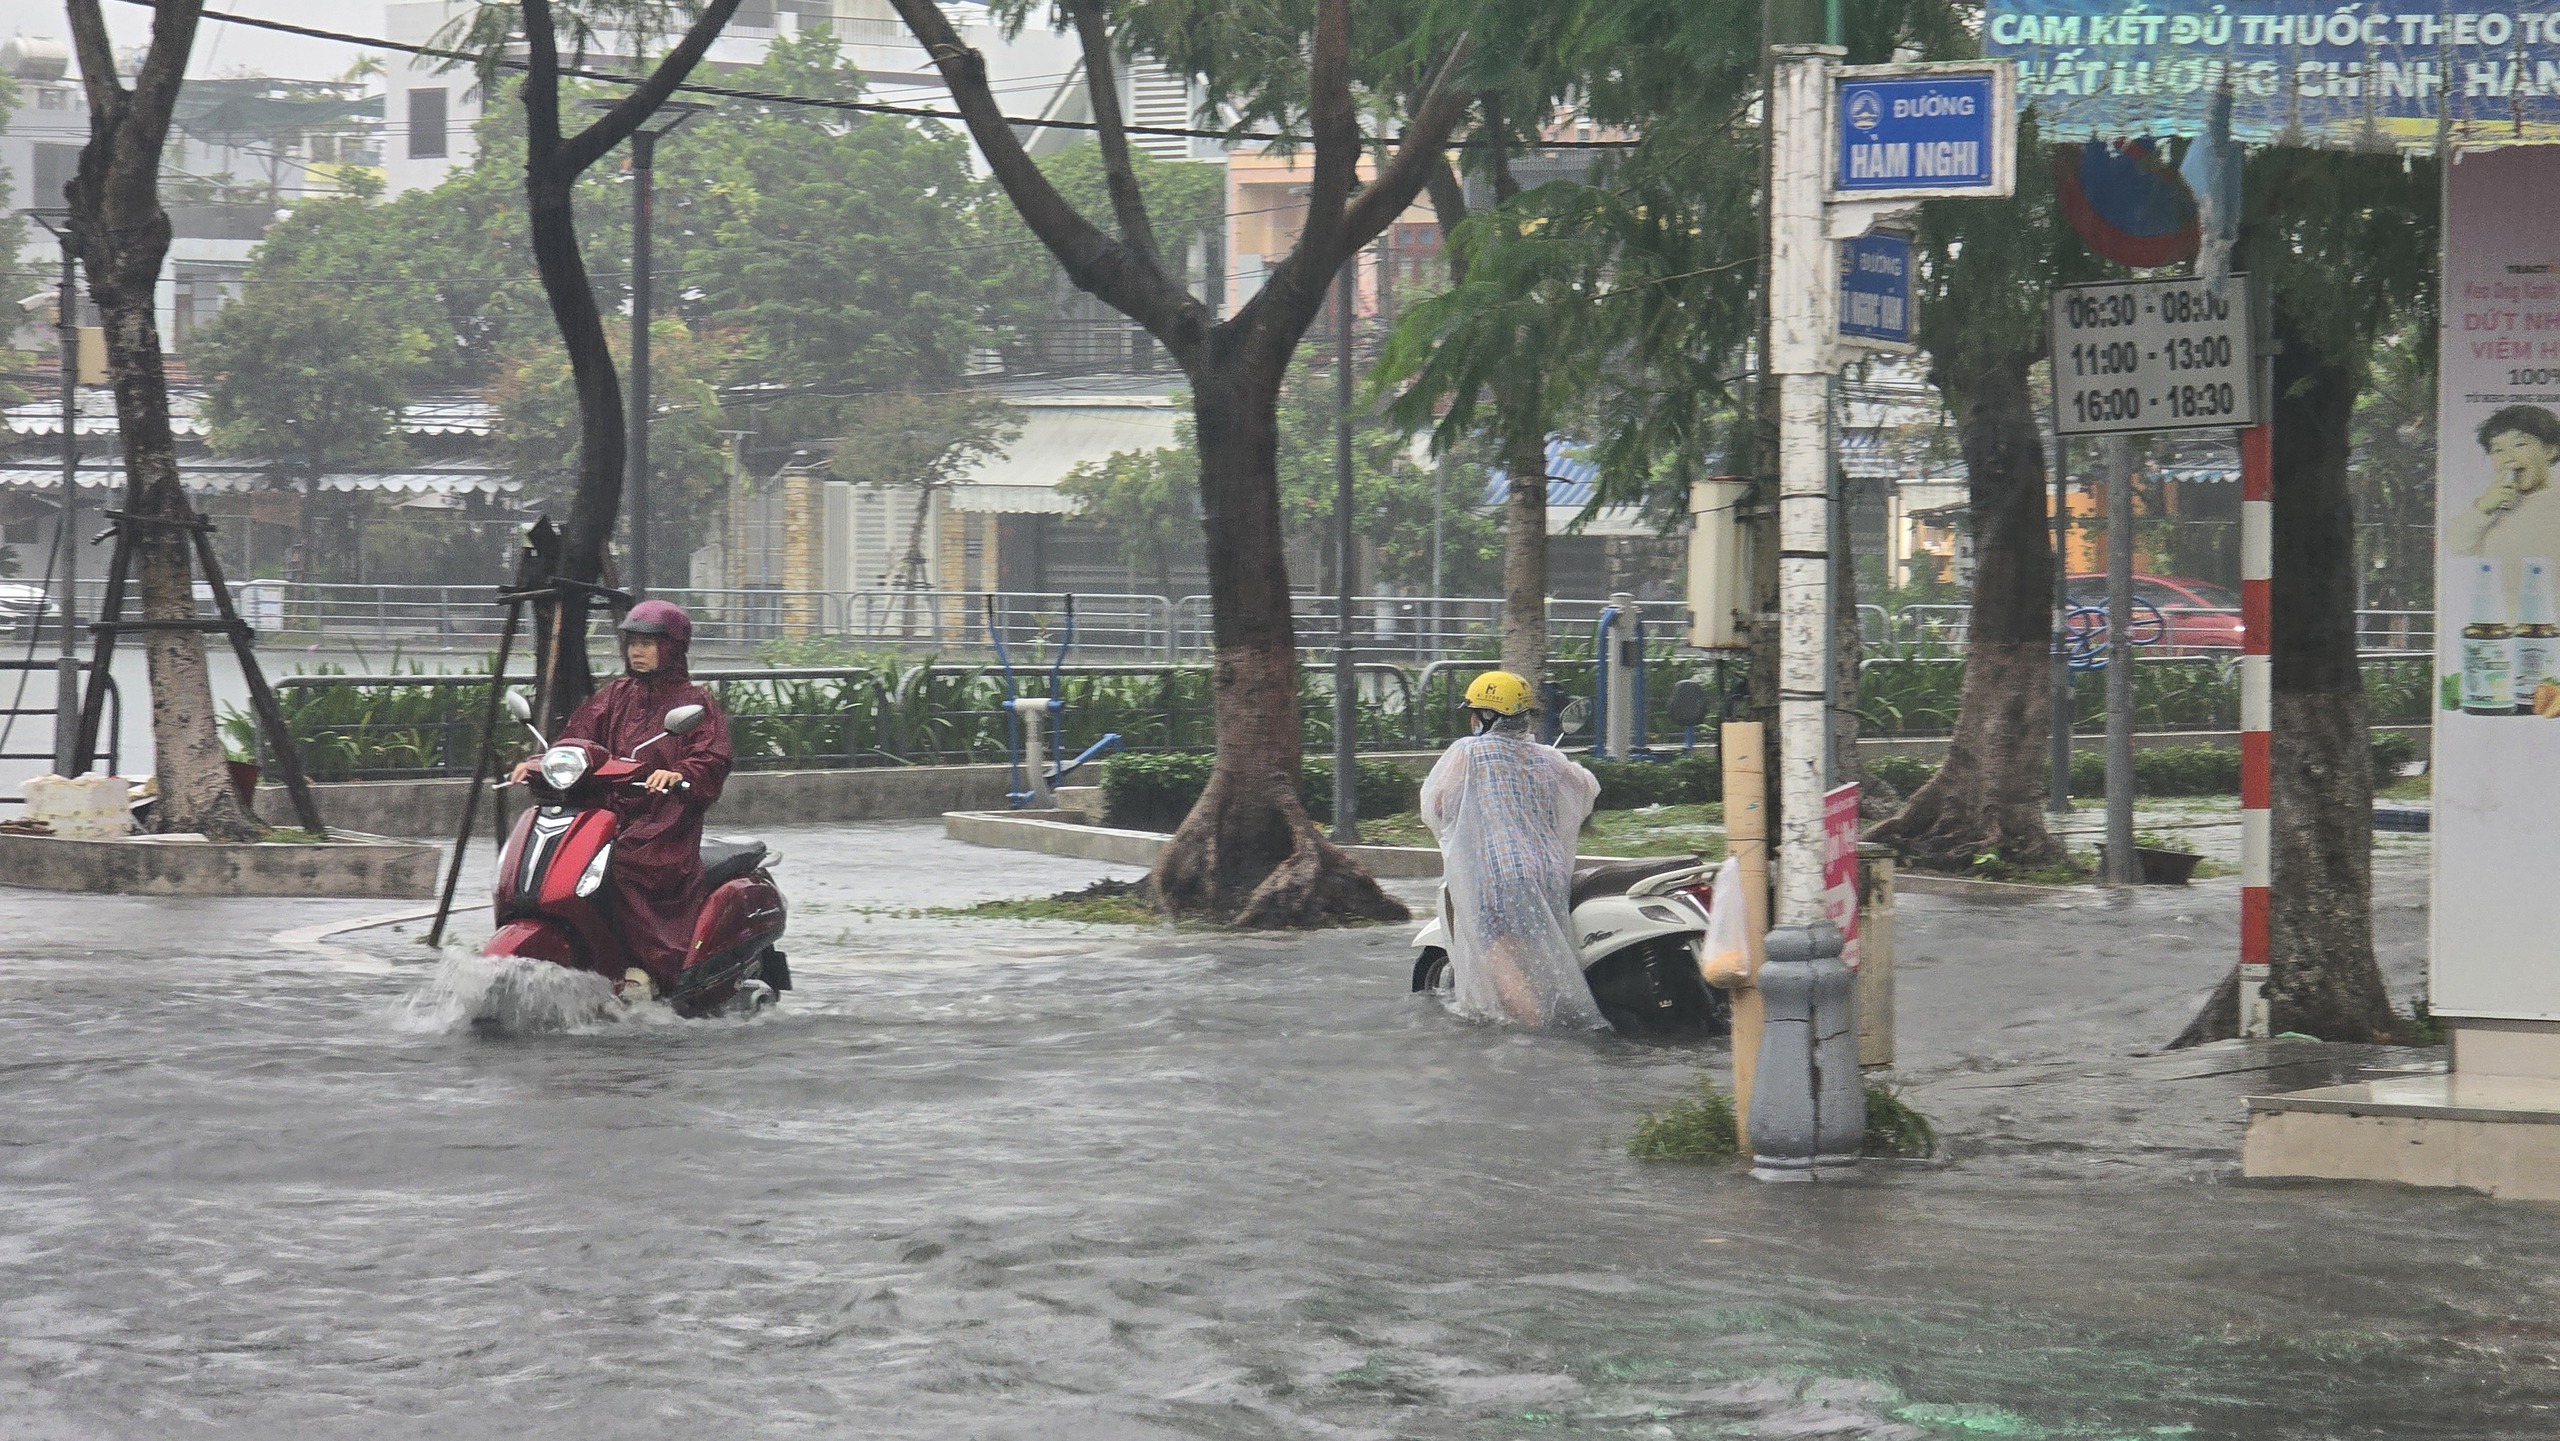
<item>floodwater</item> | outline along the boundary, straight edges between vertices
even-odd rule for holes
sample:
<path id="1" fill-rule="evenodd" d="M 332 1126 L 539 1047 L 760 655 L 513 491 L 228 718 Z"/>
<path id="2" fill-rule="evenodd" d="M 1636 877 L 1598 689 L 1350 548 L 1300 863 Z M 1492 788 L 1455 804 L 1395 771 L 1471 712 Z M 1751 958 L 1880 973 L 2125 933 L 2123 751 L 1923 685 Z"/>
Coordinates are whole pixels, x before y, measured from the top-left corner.
<path id="1" fill-rule="evenodd" d="M 780 834 L 798 991 L 762 1018 L 488 1033 L 462 1019 L 475 973 L 385 929 L 295 950 L 272 935 L 383 905 L 107 901 L 0 892 L 0 1436 L 1226 1438 L 1343 1437 L 2547 1437 L 2560 1432 L 2560 1231 L 2551 1208 L 2385 1188 L 2239 1185 L 2235 1152 L 2244 1082 L 2324 1080 L 2307 1048 L 2135 1055 L 2213 971 L 2228 894 L 2208 889 L 2111 908 L 1905 898 L 1905 1074 L 1954 1132 L 1952 1164 L 1874 1167 L 1850 1184 L 1788 1188 L 1624 1155 L 1635 1119 L 1687 1085 L 1701 1054 L 1464 1026 L 1406 991 L 1402 929 L 1250 939 L 955 921 L 869 909 L 1079 886 L 1110 867 L 965 849 L 908 824 Z"/>

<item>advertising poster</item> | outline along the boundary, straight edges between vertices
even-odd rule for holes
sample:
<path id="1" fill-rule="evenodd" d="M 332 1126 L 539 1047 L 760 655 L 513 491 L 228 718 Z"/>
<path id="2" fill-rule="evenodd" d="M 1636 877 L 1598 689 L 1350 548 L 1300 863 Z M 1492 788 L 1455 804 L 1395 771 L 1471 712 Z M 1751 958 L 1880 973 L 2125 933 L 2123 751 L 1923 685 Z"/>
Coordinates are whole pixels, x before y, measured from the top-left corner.
<path id="1" fill-rule="evenodd" d="M 2337 148 L 2436 148 L 2441 121 L 2455 142 L 2560 141 L 2560 0 L 2485 8 L 2476 1 L 2313 5 L 2296 0 L 1992 0 L 1984 20 L 1984 54 L 2017 62 L 2018 100 L 2039 115 L 2047 140 L 2197 135 L 2205 131 L 2214 97 L 2227 84 L 2233 94 L 2233 136 L 2240 141 Z"/>
<path id="2" fill-rule="evenodd" d="M 1839 929 L 1844 939 L 1842 959 L 1852 970 L 1860 964 L 1858 887 L 1857 836 L 1859 825 L 1859 786 L 1850 783 L 1824 793 L 1824 858 L 1825 886 L 1823 896 L 1825 918 Z"/>
<path id="3" fill-rule="evenodd" d="M 2437 702 L 2433 755 L 2434 888 L 2431 925 L 2431 1003 L 2439 1015 L 2522 1019 L 2560 1019 L 2560 765 L 2560 616 L 2554 594 L 2560 574 L 2560 234 L 2551 196 L 2560 195 L 2560 147 L 2525 147 L 2464 154 L 2448 171 L 2442 301 L 2437 540 Z"/>

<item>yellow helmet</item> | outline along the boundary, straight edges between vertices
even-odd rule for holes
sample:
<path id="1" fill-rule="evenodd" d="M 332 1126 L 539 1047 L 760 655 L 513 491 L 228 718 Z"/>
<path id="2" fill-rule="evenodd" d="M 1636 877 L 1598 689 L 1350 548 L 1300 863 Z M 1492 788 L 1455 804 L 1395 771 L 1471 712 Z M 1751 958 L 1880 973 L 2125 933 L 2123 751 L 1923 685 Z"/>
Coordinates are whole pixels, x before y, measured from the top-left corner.
<path id="1" fill-rule="evenodd" d="M 1503 671 L 1489 671 L 1476 678 L 1465 691 L 1465 703 L 1469 708 L 1485 710 L 1505 718 L 1525 714 L 1535 709 L 1535 697 L 1529 682 L 1515 674 Z"/>

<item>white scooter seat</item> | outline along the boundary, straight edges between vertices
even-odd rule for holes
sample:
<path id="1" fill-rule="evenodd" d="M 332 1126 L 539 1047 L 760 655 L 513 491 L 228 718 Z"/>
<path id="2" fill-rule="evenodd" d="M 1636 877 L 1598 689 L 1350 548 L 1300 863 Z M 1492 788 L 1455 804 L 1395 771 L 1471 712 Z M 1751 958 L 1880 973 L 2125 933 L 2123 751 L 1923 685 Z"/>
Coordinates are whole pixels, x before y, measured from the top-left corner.
<path id="1" fill-rule="evenodd" d="M 1672 871 L 1698 866 L 1696 857 L 1670 857 L 1657 860 L 1598 865 L 1576 870 L 1570 889 L 1570 906 L 1578 907 L 1595 898 L 1624 894 L 1637 882 Z"/>

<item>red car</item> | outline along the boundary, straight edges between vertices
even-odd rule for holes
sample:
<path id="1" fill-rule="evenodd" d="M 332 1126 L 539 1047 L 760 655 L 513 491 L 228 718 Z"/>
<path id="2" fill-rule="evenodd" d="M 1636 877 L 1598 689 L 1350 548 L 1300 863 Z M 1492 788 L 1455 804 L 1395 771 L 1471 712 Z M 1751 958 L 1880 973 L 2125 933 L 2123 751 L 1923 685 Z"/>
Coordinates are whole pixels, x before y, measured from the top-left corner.
<path id="1" fill-rule="evenodd" d="M 2145 654 L 2180 655 L 2240 651 L 2244 634 L 2240 597 L 2222 586 L 2190 578 L 2136 573 L 2132 578 L 2135 610 L 2133 638 Z M 2066 593 L 2070 606 L 2104 609 L 2108 593 L 2104 574 L 2074 574 L 2067 578 Z M 2105 627 L 2102 616 L 2092 626 L 2093 638 L 2102 637 Z M 2145 606 L 2161 617 L 2155 624 Z"/>

